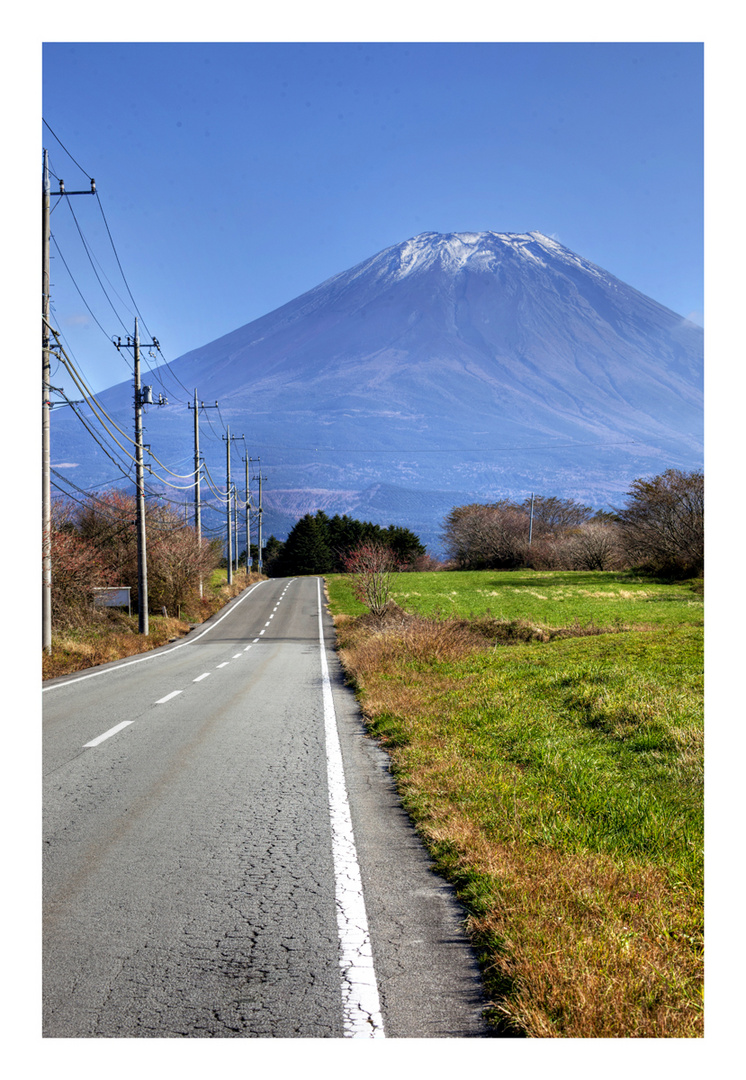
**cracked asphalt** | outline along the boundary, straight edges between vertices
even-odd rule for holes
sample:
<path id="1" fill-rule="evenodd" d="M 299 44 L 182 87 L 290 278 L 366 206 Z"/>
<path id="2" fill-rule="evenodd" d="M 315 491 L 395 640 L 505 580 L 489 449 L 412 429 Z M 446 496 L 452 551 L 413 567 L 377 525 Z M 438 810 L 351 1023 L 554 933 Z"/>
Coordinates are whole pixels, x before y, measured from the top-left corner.
<path id="1" fill-rule="evenodd" d="M 157 649 L 145 659 L 105 665 L 80 676 L 44 684 L 43 1035 L 49 1038 L 351 1038 L 486 1038 L 479 974 L 463 930 L 463 914 L 449 887 L 431 871 L 427 858 L 396 796 L 386 757 L 364 733 L 355 698 L 344 685 L 332 646 L 333 631 L 315 578 L 269 580 L 246 591 L 218 615 L 178 644 Z M 341 868 L 335 863 L 322 688 L 321 647 L 327 662 L 357 864 Z M 352 926 L 361 962 L 346 966 L 343 926 Z M 362 1021 L 351 1028 L 344 1002 L 352 991 Z M 353 908 L 344 906 L 353 881 Z"/>

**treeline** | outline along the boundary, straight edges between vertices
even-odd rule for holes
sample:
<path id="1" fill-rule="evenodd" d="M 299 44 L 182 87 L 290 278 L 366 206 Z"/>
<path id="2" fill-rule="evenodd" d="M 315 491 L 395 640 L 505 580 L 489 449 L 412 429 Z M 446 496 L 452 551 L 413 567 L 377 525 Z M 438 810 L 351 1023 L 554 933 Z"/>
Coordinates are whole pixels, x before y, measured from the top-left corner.
<path id="1" fill-rule="evenodd" d="M 344 572 L 347 557 L 362 545 L 373 544 L 393 552 L 400 567 L 414 570 L 426 556 L 426 549 L 417 536 L 409 529 L 392 525 L 385 528 L 376 524 L 357 520 L 346 515 L 330 517 L 318 509 L 315 514 L 306 514 L 295 524 L 283 544 L 271 536 L 264 551 L 264 572 L 273 577 Z"/>
<path id="2" fill-rule="evenodd" d="M 624 505 L 611 511 L 597 511 L 575 500 L 539 496 L 519 503 L 507 500 L 455 507 L 444 520 L 443 542 L 448 561 L 443 564 L 429 557 L 417 535 L 407 528 L 391 525 L 384 527 L 343 515 L 329 516 L 320 510 L 299 519 L 284 542 L 270 536 L 264 550 L 263 571 L 271 577 L 349 572 L 351 555 L 364 549 L 389 552 L 395 569 L 507 569 L 511 568 L 605 570 L 633 567 L 668 577 L 698 577 L 704 570 L 704 473 L 668 470 L 657 477 L 634 480 Z M 97 587 L 130 587 L 134 609 L 139 605 L 135 497 L 116 490 L 77 502 L 56 503 L 53 510 L 52 541 L 52 615 L 57 626 L 76 623 L 89 612 Z M 196 531 L 171 507 L 147 501 L 146 516 L 149 609 L 154 612 L 200 611 L 200 582 L 207 580 L 222 558 L 222 541 L 198 541 Z"/>
<path id="3" fill-rule="evenodd" d="M 53 508 L 52 535 L 52 611 L 55 625 L 72 625 L 85 618 L 92 605 L 96 589 L 103 587 L 129 587 L 134 610 L 139 605 L 137 560 L 136 503 L 135 497 L 119 491 L 112 491 L 77 502 L 57 502 Z M 160 613 L 164 607 L 173 616 L 181 609 L 198 611 L 200 582 L 208 578 L 221 559 L 221 542 L 198 541 L 196 530 L 185 522 L 182 515 L 168 507 L 147 501 L 145 512 L 149 610 Z"/>
<path id="4" fill-rule="evenodd" d="M 704 477 L 702 471 L 687 473 L 669 469 L 657 477 L 633 481 L 625 505 L 610 512 L 595 510 L 575 500 L 541 496 L 518 503 L 504 500 L 489 504 L 472 504 L 454 508 L 445 519 L 443 533 L 444 549 L 455 567 L 461 569 L 511 569 L 515 568 L 609 570 L 634 566 L 658 575 L 685 577 L 702 575 L 704 567 Z"/>

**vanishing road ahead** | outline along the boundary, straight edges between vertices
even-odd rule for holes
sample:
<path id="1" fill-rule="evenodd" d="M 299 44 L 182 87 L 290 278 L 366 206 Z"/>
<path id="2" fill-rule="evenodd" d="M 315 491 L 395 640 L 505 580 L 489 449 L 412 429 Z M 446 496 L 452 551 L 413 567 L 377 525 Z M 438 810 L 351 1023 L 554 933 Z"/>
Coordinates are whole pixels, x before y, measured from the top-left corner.
<path id="1" fill-rule="evenodd" d="M 364 734 L 355 699 L 341 678 L 320 578 L 267 580 L 250 587 L 216 616 L 177 644 L 44 685 L 44 1035 L 48 1037 L 332 1037 L 486 1037 L 478 972 L 461 927 L 462 914 L 448 886 L 429 870 L 427 859 L 397 800 L 383 753 Z"/>

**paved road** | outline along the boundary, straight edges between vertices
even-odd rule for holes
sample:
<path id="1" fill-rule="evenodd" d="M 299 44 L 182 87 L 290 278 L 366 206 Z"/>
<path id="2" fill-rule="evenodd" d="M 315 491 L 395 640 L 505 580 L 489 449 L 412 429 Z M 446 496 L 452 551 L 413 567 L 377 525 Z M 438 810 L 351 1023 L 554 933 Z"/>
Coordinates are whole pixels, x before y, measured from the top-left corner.
<path id="1" fill-rule="evenodd" d="M 341 679 L 319 578 L 269 580 L 249 588 L 213 619 L 176 645 L 44 685 L 44 1035 L 48 1037 L 485 1037 L 478 971 L 461 928 L 462 913 L 447 886 L 429 870 L 426 857 L 396 798 L 384 755 L 365 737 L 355 701 Z"/>

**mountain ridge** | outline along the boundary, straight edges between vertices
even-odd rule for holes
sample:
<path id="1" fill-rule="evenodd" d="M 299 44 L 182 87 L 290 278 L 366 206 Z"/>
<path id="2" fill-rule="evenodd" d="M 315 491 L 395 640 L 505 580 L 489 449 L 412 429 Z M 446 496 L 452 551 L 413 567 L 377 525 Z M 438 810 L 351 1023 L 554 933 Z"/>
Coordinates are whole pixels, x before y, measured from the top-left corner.
<path id="1" fill-rule="evenodd" d="M 359 491 L 360 506 L 384 514 L 363 496 L 380 483 L 412 493 L 413 512 L 417 491 L 452 493 L 453 504 L 540 491 L 604 505 L 621 496 L 633 479 L 671 467 L 689 469 L 702 466 L 703 330 L 541 233 L 422 233 L 377 253 L 267 314 L 157 369 L 164 386 L 196 386 L 203 401 L 220 400 L 220 416 L 233 432 L 244 431 L 249 455 L 260 456 L 275 489 L 339 491 L 339 505 L 349 505 L 349 491 Z M 165 460 L 155 443 L 187 453 L 191 431 L 184 402 L 174 403 L 148 420 L 155 454 Z M 98 395 L 113 416 L 131 423 L 131 385 L 125 382 Z M 63 461 L 75 460 L 74 448 L 83 446 L 69 422 L 61 424 L 58 444 Z M 212 474 L 220 476 L 220 453 L 205 450 Z M 439 523 L 423 517 L 431 544 Z M 391 523 L 415 527 L 401 518 Z"/>

